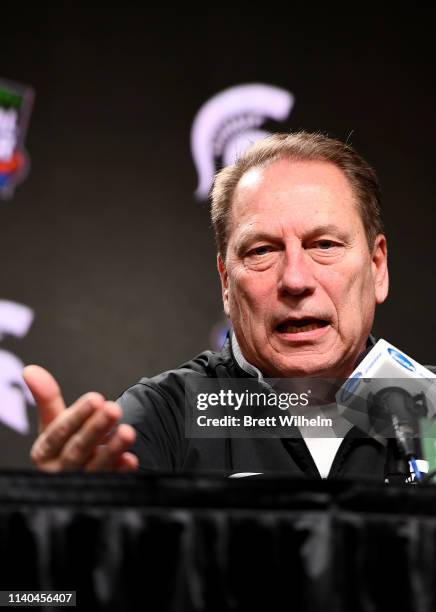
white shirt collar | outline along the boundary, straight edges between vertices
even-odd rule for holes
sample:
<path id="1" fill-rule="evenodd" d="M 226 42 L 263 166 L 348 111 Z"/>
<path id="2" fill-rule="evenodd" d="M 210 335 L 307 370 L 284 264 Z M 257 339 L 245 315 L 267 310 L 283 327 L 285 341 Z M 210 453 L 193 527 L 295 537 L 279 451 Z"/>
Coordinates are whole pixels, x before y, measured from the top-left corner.
<path id="1" fill-rule="evenodd" d="M 264 377 L 260 370 L 256 367 L 248 362 L 243 355 L 237 341 L 236 336 L 233 330 L 231 332 L 231 346 L 234 357 L 240 368 L 250 375 L 254 376 L 260 381 L 264 382 Z"/>

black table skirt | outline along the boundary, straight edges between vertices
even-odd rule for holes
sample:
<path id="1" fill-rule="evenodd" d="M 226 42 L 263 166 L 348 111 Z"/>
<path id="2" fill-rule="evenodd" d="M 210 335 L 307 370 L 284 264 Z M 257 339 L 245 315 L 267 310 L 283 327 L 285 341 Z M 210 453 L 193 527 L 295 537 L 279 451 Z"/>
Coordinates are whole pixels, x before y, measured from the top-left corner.
<path id="1" fill-rule="evenodd" d="M 4 472 L 0 474 L 0 590 L 76 590 L 78 608 L 94 610 L 138 610 L 187 612 L 261 610 L 384 612 L 400 611 L 436 612 L 436 486 L 402 486 L 281 478 L 228 480 L 221 476 L 185 476 L 95 475 Z"/>

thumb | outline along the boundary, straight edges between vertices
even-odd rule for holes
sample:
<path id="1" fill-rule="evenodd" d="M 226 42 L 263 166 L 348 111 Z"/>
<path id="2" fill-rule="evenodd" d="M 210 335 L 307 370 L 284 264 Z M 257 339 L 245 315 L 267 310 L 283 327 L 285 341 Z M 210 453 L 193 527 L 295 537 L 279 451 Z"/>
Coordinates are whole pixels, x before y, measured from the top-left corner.
<path id="1" fill-rule="evenodd" d="M 39 410 L 40 429 L 43 430 L 65 409 L 65 405 L 59 385 L 54 378 L 48 371 L 41 367 L 36 365 L 29 365 L 23 369 L 23 377 L 25 382 L 28 386 L 34 398 Z"/>

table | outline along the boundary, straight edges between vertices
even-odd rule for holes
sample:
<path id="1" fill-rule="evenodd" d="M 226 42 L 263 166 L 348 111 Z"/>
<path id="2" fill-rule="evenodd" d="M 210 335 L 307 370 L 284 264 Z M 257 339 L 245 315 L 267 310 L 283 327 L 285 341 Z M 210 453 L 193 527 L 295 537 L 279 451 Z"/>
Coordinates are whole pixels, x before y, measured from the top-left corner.
<path id="1" fill-rule="evenodd" d="M 266 610 L 382 612 L 390 610 L 428 612 L 436 611 L 436 488 L 432 485 L 384 485 L 373 482 L 322 481 L 287 477 L 230 479 L 218 474 L 52 474 L 6 471 L 0 473 L 0 590 L 76 590 L 78 608 L 93 610 L 139 610 L 184 612 Z"/>

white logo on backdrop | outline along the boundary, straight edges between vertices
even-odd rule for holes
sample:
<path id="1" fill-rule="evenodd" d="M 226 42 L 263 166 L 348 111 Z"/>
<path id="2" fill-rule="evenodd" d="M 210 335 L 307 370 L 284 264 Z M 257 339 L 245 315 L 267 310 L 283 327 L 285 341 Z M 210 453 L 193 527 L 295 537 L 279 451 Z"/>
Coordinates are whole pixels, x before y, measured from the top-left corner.
<path id="1" fill-rule="evenodd" d="M 266 84 L 255 83 L 236 86 L 225 90 L 210 98 L 199 110 L 194 120 L 191 131 L 191 149 L 198 176 L 198 184 L 195 194 L 199 200 L 207 198 L 216 169 L 217 161 L 221 159 L 224 165 L 231 164 L 253 143 L 269 134 L 260 127 L 267 120 L 283 121 L 289 116 L 294 104 L 294 96 L 286 90 Z"/>
<path id="2" fill-rule="evenodd" d="M 22 378 L 22 372 L 24 365 L 18 357 L 8 351 L 0 350 L 0 421 L 21 434 L 26 434 L 29 430 L 29 424 L 26 407 L 26 403 L 34 404 L 31 394 Z M 4 300 L 0 300 L 0 341 L 5 334 L 20 338 L 26 335 L 32 323 L 34 316 L 33 310 L 22 304 Z"/>

